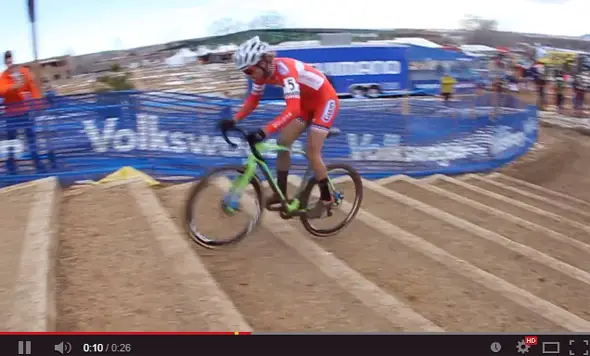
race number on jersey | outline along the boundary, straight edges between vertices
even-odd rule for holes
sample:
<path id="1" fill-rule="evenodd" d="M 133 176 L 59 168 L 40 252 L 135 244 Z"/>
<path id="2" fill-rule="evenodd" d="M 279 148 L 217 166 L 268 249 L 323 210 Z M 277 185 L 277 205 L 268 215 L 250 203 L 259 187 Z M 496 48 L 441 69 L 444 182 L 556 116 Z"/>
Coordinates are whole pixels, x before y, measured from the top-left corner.
<path id="1" fill-rule="evenodd" d="M 283 80 L 283 87 L 284 97 L 287 98 L 299 98 L 300 94 L 300 89 L 299 85 L 296 80 L 292 77 L 288 77 Z"/>

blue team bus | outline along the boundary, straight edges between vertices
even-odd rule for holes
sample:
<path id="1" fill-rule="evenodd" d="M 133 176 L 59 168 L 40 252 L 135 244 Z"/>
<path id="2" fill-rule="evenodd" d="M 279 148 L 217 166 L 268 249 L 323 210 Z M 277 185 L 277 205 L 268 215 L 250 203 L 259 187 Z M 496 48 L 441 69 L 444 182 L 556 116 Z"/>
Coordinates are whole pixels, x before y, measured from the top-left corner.
<path id="1" fill-rule="evenodd" d="M 399 94 L 409 89 L 408 62 L 406 57 L 408 46 L 391 44 L 354 43 L 346 46 L 324 46 L 320 45 L 300 46 L 274 46 L 273 50 L 277 52 L 277 56 L 293 58 L 311 64 L 326 75 L 340 96 L 371 97 Z M 277 87 L 267 87 L 262 100 L 273 100 L 282 98 L 282 89 Z"/>

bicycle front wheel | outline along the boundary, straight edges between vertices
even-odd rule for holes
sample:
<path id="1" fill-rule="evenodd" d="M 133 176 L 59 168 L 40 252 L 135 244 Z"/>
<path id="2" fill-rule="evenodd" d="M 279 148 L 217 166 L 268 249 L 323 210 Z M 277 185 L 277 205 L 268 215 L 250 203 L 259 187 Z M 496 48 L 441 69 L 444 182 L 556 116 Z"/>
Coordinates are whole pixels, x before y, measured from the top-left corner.
<path id="1" fill-rule="evenodd" d="M 245 172 L 242 166 L 225 166 L 214 169 L 193 186 L 189 192 L 185 206 L 185 226 L 191 239 L 195 242 L 207 248 L 214 248 L 235 243 L 241 240 L 251 233 L 259 224 L 263 211 L 263 194 L 260 180 L 255 176 L 248 182 L 248 186 L 238 195 L 234 190 L 234 183 Z"/>
<path id="2" fill-rule="evenodd" d="M 325 237 L 337 234 L 343 229 L 353 220 L 361 206 L 363 195 L 362 179 L 360 175 L 352 166 L 345 164 L 327 164 L 328 176 L 330 177 L 331 193 L 335 201 L 332 211 L 332 216 L 320 219 L 309 219 L 304 213 L 301 217 L 301 221 L 305 229 L 310 233 L 319 237 Z M 301 202 L 301 207 L 308 209 L 315 204 L 319 204 L 319 187 L 316 179 L 312 177 L 300 196 Z M 335 179 L 339 182 L 335 185 Z"/>

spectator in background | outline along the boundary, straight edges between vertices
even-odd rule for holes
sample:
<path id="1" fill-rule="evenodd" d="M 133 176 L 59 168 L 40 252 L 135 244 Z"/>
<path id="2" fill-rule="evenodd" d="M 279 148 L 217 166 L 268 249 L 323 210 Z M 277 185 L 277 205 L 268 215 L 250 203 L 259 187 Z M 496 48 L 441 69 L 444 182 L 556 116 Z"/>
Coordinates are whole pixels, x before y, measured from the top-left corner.
<path id="1" fill-rule="evenodd" d="M 53 105 L 54 101 L 54 99 L 57 95 L 57 93 L 47 78 L 43 78 L 42 83 L 42 87 L 43 95 L 45 102 L 50 105 L 49 106 Z"/>
<path id="2" fill-rule="evenodd" d="M 585 86 L 581 73 L 574 75 L 572 86 L 574 93 L 573 97 L 574 115 L 578 117 L 583 117 L 584 108 Z"/>
<path id="3" fill-rule="evenodd" d="M 535 64 L 534 69 L 535 81 L 537 86 L 538 94 L 538 98 L 537 105 L 540 110 L 545 110 L 546 98 L 545 85 L 546 87 L 546 71 L 545 66 L 539 61 Z"/>
<path id="4" fill-rule="evenodd" d="M 45 171 L 38 154 L 36 142 L 36 137 L 33 118 L 29 114 L 30 110 L 34 108 L 28 100 L 41 98 L 40 90 L 34 82 L 32 75 L 28 68 L 13 64 L 13 57 L 11 52 L 7 51 L 4 55 L 4 61 L 7 68 L 0 76 L 0 95 L 4 100 L 5 107 L 6 135 L 8 140 L 13 140 L 17 139 L 17 133 L 20 128 L 24 129 L 25 134 L 31 157 L 39 174 Z M 13 151 L 8 152 L 6 168 L 8 174 L 16 174 L 16 165 Z"/>
<path id="5" fill-rule="evenodd" d="M 453 92 L 454 86 L 457 82 L 456 79 L 447 72 L 440 78 L 441 95 L 444 100 L 446 106 L 450 105 L 449 101 L 451 100 Z"/>
<path id="6" fill-rule="evenodd" d="M 564 88 L 565 90 L 565 80 L 563 75 L 561 72 L 557 72 L 559 73 L 556 73 L 555 81 L 555 85 L 556 103 L 557 111 L 559 114 L 563 114 Z"/>
<path id="7" fill-rule="evenodd" d="M 507 107 L 516 108 L 520 108 L 521 106 L 518 94 L 520 90 L 519 85 L 519 77 L 518 77 L 520 69 L 518 66 L 512 66 L 512 71 L 508 72 L 505 80 L 506 92 L 502 105 Z"/>
<path id="8" fill-rule="evenodd" d="M 535 75 L 535 70 L 533 66 L 528 66 L 530 67 L 525 67 L 524 72 L 524 80 L 523 78 L 524 84 L 524 89 L 528 91 L 533 87 Z"/>
<path id="9" fill-rule="evenodd" d="M 57 95 L 56 91 L 54 90 L 53 89 L 50 84 L 48 85 L 47 85 L 44 91 L 44 96 L 46 103 L 50 106 L 52 106 L 54 104 L 54 100 Z"/>
<path id="10" fill-rule="evenodd" d="M 476 95 L 479 96 L 483 96 L 486 92 L 486 91 L 489 86 L 489 80 L 486 78 L 482 76 L 482 77 L 475 80 L 476 91 Z"/>
<path id="11" fill-rule="evenodd" d="M 502 93 L 504 90 L 504 84 L 506 76 L 505 68 L 504 63 L 501 56 L 499 54 L 494 60 L 492 64 L 492 91 L 498 93 Z"/>

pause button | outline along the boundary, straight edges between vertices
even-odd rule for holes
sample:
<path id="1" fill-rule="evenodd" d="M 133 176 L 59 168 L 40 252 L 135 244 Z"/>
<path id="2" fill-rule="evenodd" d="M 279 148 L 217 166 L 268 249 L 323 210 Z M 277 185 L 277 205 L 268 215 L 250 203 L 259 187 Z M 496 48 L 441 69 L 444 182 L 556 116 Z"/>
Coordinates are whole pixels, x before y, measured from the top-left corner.
<path id="1" fill-rule="evenodd" d="M 18 341 L 18 355 L 31 355 L 31 341 Z"/>

